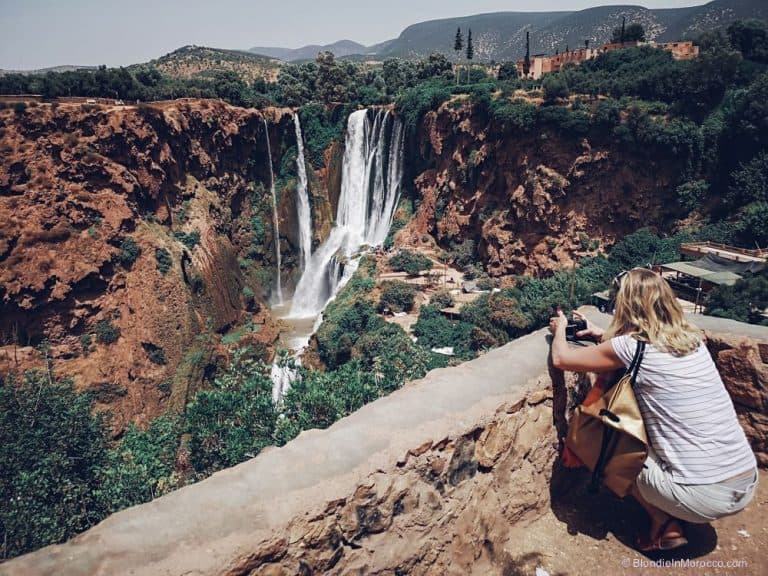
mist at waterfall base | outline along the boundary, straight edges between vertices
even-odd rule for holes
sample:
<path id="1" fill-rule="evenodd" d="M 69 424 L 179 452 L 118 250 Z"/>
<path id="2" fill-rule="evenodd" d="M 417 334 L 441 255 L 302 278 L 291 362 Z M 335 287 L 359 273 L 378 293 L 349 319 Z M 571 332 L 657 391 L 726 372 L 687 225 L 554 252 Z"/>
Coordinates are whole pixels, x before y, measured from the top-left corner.
<path id="1" fill-rule="evenodd" d="M 352 113 L 348 120 L 342 171 L 342 181 L 335 226 L 326 240 L 315 252 L 311 252 L 311 222 L 301 129 L 298 115 L 294 116 L 298 155 L 297 159 L 299 180 L 297 192 L 297 206 L 302 274 L 293 297 L 290 311 L 285 318 L 295 331 L 297 325 L 306 328 L 301 334 L 292 338 L 289 344 L 295 354 L 299 353 L 322 321 L 322 311 L 344 286 L 358 268 L 360 258 L 368 248 L 381 245 L 386 238 L 400 197 L 403 173 L 403 157 L 404 133 L 402 123 L 390 111 L 380 109 L 374 111 L 362 110 Z M 275 360 L 272 367 L 273 399 L 277 402 L 286 392 L 297 375 L 296 366 L 299 360 L 296 356 L 294 364 L 285 358 Z"/>

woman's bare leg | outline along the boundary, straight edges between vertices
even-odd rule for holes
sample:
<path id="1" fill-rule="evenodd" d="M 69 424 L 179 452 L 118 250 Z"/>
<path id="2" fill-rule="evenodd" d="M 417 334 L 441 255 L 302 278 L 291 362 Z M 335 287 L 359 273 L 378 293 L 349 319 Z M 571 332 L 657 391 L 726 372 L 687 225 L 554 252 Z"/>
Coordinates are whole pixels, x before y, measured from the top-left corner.
<path id="1" fill-rule="evenodd" d="M 652 505 L 643 499 L 636 484 L 633 484 L 630 493 L 647 512 L 651 520 L 650 537 L 652 538 L 663 536 L 663 534 L 658 534 L 661 527 L 669 518 L 669 514 Z M 668 525 L 666 533 L 671 534 L 677 533 L 678 535 L 682 534 L 682 529 L 679 523 L 675 520 Z"/>

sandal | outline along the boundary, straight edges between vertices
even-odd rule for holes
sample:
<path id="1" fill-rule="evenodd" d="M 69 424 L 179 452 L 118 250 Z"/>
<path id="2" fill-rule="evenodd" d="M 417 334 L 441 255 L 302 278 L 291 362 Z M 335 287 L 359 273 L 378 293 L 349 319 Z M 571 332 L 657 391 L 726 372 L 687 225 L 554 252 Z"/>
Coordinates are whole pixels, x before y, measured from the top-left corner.
<path id="1" fill-rule="evenodd" d="M 640 551 L 647 552 L 669 550 L 677 548 L 689 544 L 681 529 L 680 531 L 675 530 L 668 532 L 669 525 L 678 520 L 670 515 L 659 529 L 655 537 L 650 538 L 639 537 L 637 541 L 637 546 Z"/>

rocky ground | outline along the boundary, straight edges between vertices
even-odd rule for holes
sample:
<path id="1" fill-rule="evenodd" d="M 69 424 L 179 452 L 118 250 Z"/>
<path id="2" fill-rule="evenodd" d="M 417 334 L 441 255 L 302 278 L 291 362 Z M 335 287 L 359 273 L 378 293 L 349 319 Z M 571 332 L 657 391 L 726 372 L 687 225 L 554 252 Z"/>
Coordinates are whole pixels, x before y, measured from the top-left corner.
<path id="1" fill-rule="evenodd" d="M 602 574 L 629 576 L 660 574 L 675 576 L 715 576 L 738 575 L 749 576 L 763 574 L 768 570 L 768 520 L 768 472 L 761 471 L 757 495 L 749 506 L 739 514 L 704 525 L 691 525 L 685 530 L 690 544 L 677 550 L 652 554 L 638 552 L 634 545 L 636 535 L 646 527 L 646 517 L 642 509 L 631 501 L 622 501 L 605 492 L 595 497 L 585 493 L 586 479 L 571 489 L 534 521 L 516 524 L 503 548 L 507 564 L 505 575 L 544 574 L 535 570 L 538 566 L 551 576 Z M 679 561 L 679 563 L 656 568 L 651 562 Z M 694 566 L 685 561 L 700 563 Z"/>

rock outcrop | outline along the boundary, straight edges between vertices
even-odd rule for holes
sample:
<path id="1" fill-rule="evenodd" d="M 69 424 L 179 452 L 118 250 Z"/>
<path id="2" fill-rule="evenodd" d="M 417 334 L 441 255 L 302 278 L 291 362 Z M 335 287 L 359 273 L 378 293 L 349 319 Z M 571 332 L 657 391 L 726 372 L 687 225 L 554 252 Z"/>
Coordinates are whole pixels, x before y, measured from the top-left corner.
<path id="1" fill-rule="evenodd" d="M 306 431 L 282 448 L 266 450 L 254 459 L 150 503 L 120 512 L 65 545 L 49 547 L 0 566 L 0 575 L 26 576 L 104 574 L 232 574 L 508 574 L 542 556 L 540 544 L 525 537 L 528 523 L 541 531 L 537 518 L 578 526 L 572 509 L 579 474 L 564 474 L 555 460 L 570 408 L 585 391 L 589 381 L 547 369 L 548 343 L 542 330 L 455 368 L 437 370 L 323 430 Z M 710 320 L 706 327 L 728 386 L 749 398 L 764 392 L 760 381 L 766 363 L 745 350 L 761 350 L 768 339 L 768 329 Z M 602 573 L 623 573 L 616 558 L 601 556 L 598 543 L 589 553 Z M 611 498 L 591 504 L 620 510 L 620 501 Z M 749 355 L 751 364 L 736 362 L 729 350 Z M 741 344 L 724 345 L 732 339 L 723 333 L 741 334 Z M 597 522 L 594 509 L 580 524 Z M 759 560 L 760 549 L 757 541 L 749 553 Z M 748 384 L 753 368 L 756 374 L 753 391 Z M 759 538 L 760 526 L 745 526 Z M 753 444 L 760 453 L 754 434 L 748 430 Z M 737 375 L 727 366 L 741 365 Z"/>
<path id="2" fill-rule="evenodd" d="M 397 237 L 400 242 L 417 244 L 425 233 L 432 234 L 443 249 L 450 250 L 468 240 L 473 241 L 476 260 L 482 261 L 489 275 L 501 277 L 517 274 L 540 274 L 570 266 L 579 258 L 595 254 L 636 229 L 652 225 L 667 230 L 678 215 L 676 204 L 668 199 L 681 168 L 671 159 L 628 149 L 626 144 L 598 130 L 583 136 L 577 136 L 543 123 L 529 132 L 504 132 L 484 111 L 457 96 L 436 110 L 426 114 L 418 135 L 420 159 L 411 161 L 419 204 L 413 222 Z"/>
<path id="3" fill-rule="evenodd" d="M 291 179 L 280 173 L 281 164 L 291 167 L 289 150 L 296 145 L 290 109 L 249 110 L 206 99 L 146 105 L 109 107 L 87 104 L 32 105 L 22 112 L 0 110 L 0 146 L 4 158 L 0 166 L 0 374 L 18 373 L 51 362 L 56 374 L 73 377 L 78 388 L 95 390 L 98 409 L 110 409 L 116 434 L 130 421 L 143 424 L 167 409 L 182 409 L 189 396 L 227 355 L 220 336 L 252 344 L 256 352 L 268 357 L 278 331 L 263 301 L 275 276 L 269 160 L 276 169 L 285 283 L 290 285 L 296 269 L 296 248 L 291 223 L 295 209 Z M 315 217 L 330 219 L 327 199 L 316 189 Z M 265 119 L 272 146 L 272 159 L 267 156 Z"/>

